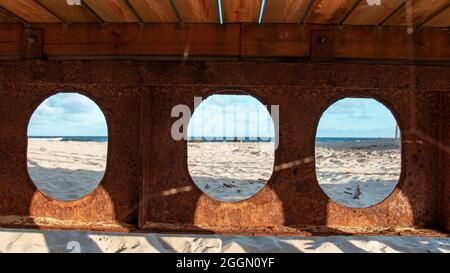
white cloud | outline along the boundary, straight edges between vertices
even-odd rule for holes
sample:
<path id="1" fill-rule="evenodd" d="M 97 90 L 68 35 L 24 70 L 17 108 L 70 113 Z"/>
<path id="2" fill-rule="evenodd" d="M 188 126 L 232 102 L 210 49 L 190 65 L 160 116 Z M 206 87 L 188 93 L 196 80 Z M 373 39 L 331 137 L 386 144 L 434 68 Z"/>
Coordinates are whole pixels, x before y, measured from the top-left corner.
<path id="1" fill-rule="evenodd" d="M 107 136 L 107 125 L 104 115 L 95 102 L 83 95 L 76 93 L 59 93 L 48 98 L 36 109 L 31 118 L 29 123 L 28 132 L 28 136 Z"/>
<path id="2" fill-rule="evenodd" d="M 256 99 L 248 95 L 212 95 L 202 102 L 195 111 L 189 124 L 188 133 L 188 137 L 211 137 L 221 137 L 225 136 L 230 137 L 274 137 L 274 128 L 273 123 L 267 108 Z"/>
<path id="3" fill-rule="evenodd" d="M 373 99 L 361 98 L 347 98 L 338 101 L 332 105 L 325 111 L 320 120 L 317 133 L 318 137 L 393 137 L 395 134 L 395 129 L 397 122 L 389 109 L 379 102 Z"/>

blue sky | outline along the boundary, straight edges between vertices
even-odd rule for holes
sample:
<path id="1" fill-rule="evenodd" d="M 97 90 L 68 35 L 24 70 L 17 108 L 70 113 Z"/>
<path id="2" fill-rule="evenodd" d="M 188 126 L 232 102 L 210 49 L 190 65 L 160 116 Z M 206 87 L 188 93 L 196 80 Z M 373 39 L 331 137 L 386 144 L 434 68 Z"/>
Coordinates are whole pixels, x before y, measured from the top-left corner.
<path id="1" fill-rule="evenodd" d="M 107 124 L 104 116 L 98 105 L 85 96 L 77 93 L 59 93 L 46 99 L 36 110 L 33 114 L 29 123 L 28 132 L 28 136 L 107 136 Z"/>
<path id="2" fill-rule="evenodd" d="M 212 95 L 205 99 L 194 112 L 188 126 L 188 137 L 196 136 L 213 137 L 274 137 L 274 124 L 266 107 L 254 97 L 247 95 Z M 107 136 L 107 126 L 105 118 L 98 106 L 87 97 L 77 93 L 59 93 L 45 100 L 34 113 L 29 123 L 28 136 Z M 326 110 L 320 120 L 317 132 L 317 137 L 394 137 L 396 122 L 392 114 L 384 105 L 373 99 L 348 98 L 337 101 Z"/>
<path id="3" fill-rule="evenodd" d="M 317 137 L 385 137 L 389 138 L 395 136 L 396 121 L 389 109 L 379 102 L 373 99 L 357 98 L 347 98 L 338 101 L 329 107 L 324 113 L 320 120 L 317 132 Z"/>
<path id="4" fill-rule="evenodd" d="M 205 99 L 197 108 L 194 112 L 188 126 L 188 137 L 224 137 L 262 137 L 269 138 L 274 137 L 274 125 L 271 117 L 266 107 L 254 97 L 247 95 L 212 95 Z"/>

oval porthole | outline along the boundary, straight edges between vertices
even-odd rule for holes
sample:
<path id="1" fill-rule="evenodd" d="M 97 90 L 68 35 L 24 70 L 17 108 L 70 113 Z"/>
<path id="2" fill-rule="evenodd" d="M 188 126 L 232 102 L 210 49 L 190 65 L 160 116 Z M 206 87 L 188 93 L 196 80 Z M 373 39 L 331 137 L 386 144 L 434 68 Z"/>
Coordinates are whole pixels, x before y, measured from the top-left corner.
<path id="1" fill-rule="evenodd" d="M 258 100 L 249 95 L 237 95 L 217 94 L 209 97 L 200 104 L 194 112 L 188 126 L 188 170 L 195 184 L 205 193 L 216 200 L 228 202 L 237 202 L 250 198 L 258 192 L 265 186 L 272 174 L 274 165 L 275 142 L 274 125 L 266 106 L 262 105 Z"/>
<path id="2" fill-rule="evenodd" d="M 401 150 L 400 131 L 396 120 L 391 111 L 375 99 L 359 98 L 345 98 L 334 103 L 323 113 L 317 129 L 315 153 L 317 178 L 320 186 L 327 195 L 337 203 L 344 206 L 354 208 L 366 208 L 381 203 L 393 192 L 399 180 L 401 169 Z"/>
<path id="3" fill-rule="evenodd" d="M 103 178 L 105 172 L 107 159 L 108 141 L 107 123 L 104 115 L 95 102 L 83 95 L 76 93 L 59 93 L 46 99 L 34 112 L 29 122 L 28 129 L 28 144 L 27 153 L 28 173 L 35 186 L 46 195 L 59 201 L 71 201 L 79 199 L 91 193 L 99 184 Z"/>

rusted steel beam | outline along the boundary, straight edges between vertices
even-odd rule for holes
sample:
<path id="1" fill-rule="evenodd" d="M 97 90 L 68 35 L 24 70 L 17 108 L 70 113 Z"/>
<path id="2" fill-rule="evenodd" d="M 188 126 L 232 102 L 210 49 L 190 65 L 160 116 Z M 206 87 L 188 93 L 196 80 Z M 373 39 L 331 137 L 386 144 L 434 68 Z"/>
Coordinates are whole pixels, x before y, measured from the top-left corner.
<path id="1" fill-rule="evenodd" d="M 16 60 L 12 61 L 0 61 L 0 161 L 0 225 L 12 227 L 57 228 L 119 231 L 123 230 L 257 234 L 402 234 L 426 235 L 422 228 L 442 228 L 449 231 L 449 149 L 450 66 L 258 62 L 148 61 L 52 61 Z M 292 166 L 277 169 L 265 188 L 253 197 L 238 203 L 224 203 L 209 198 L 195 186 L 186 168 L 187 146 L 185 141 L 175 141 L 170 134 L 172 123 L 171 110 L 175 105 L 184 104 L 193 107 L 195 96 L 206 96 L 222 90 L 243 91 L 258 98 L 267 105 L 280 105 L 280 145 L 275 155 L 275 166 Z M 317 183 L 314 161 L 301 159 L 314 157 L 315 130 L 323 111 L 335 100 L 349 96 L 371 97 L 383 102 L 395 115 L 402 131 L 402 174 L 397 188 L 384 202 L 366 209 L 353 209 L 340 206 L 326 196 Z M 27 173 L 27 126 L 31 114 L 44 99 L 61 90 L 70 90 L 83 93 L 94 100 L 104 112 L 109 128 L 108 162 L 104 179 L 98 188 L 86 197 L 74 202 L 62 202 L 50 199 L 35 188 Z M 305 163 L 293 165 L 288 163 L 299 161 Z M 177 192 L 171 189 L 190 189 Z M 175 194 L 164 195 L 168 190 Z"/>
<path id="2" fill-rule="evenodd" d="M 446 92 L 441 94 L 441 113 L 440 117 L 441 131 L 441 135 L 440 142 L 442 146 L 440 150 L 440 165 L 441 181 L 442 185 L 440 189 L 441 194 L 440 199 L 440 205 L 441 219 L 440 223 L 442 228 L 448 232 L 450 232 L 450 106 L 450 92 Z"/>

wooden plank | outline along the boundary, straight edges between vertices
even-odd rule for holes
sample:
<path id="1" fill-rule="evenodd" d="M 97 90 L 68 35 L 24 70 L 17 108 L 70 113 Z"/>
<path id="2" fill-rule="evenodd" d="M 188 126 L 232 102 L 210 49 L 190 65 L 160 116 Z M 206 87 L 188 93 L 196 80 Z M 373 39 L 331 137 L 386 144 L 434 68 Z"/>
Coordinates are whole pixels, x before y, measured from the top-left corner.
<path id="1" fill-rule="evenodd" d="M 425 0 L 427 1 L 419 0 L 409 0 L 406 4 L 388 19 L 383 25 L 392 26 L 416 26 L 422 23 L 431 16 L 437 11 L 447 5 L 450 4 L 450 0 Z"/>
<path id="2" fill-rule="evenodd" d="M 139 20 L 131 9 L 125 1 L 126 0 L 83 0 L 92 10 L 106 22 L 138 22 Z"/>
<path id="3" fill-rule="evenodd" d="M 424 24 L 424 26 L 429 27 L 450 27 L 450 6 L 449 6 L 441 12 L 433 17 Z"/>
<path id="4" fill-rule="evenodd" d="M 222 6 L 223 20 L 225 23 L 246 22 L 258 22 L 262 1 L 263 0 L 221 0 Z"/>
<path id="5" fill-rule="evenodd" d="M 5 23 L 12 22 L 20 22 L 20 19 L 7 11 L 0 6 L 0 23 L 2 23 L 7 22 Z"/>
<path id="6" fill-rule="evenodd" d="M 19 57 L 22 52 L 23 24 L 12 24 L 2 23 L 0 26 L 0 58 L 14 56 Z"/>
<path id="7" fill-rule="evenodd" d="M 230 57 L 239 55 L 240 33 L 240 25 L 230 25 L 222 26 L 215 24 L 188 24 L 182 27 L 176 24 L 150 24 L 143 27 L 136 24 L 116 24 L 103 26 L 99 25 L 77 24 L 67 28 L 51 25 L 45 27 L 44 51 L 49 57 L 68 56 L 173 56 L 183 58 L 191 56 L 207 56 Z"/>
<path id="8" fill-rule="evenodd" d="M 309 0 L 266 0 L 266 2 L 263 17 L 263 22 L 270 23 L 300 23 L 306 12 L 310 2 Z"/>
<path id="9" fill-rule="evenodd" d="M 0 5 L 14 14 L 18 16 L 24 20 L 30 22 L 57 22 L 61 21 L 58 18 L 48 11 L 38 3 L 34 1 L 26 0 L 0 0 Z"/>
<path id="10" fill-rule="evenodd" d="M 335 50 L 336 58 L 345 58 L 352 59 L 359 58 L 363 59 L 394 60 L 431 60 L 436 61 L 443 60 L 450 61 L 450 36 L 447 31 L 443 31 L 439 29 L 425 28 L 416 31 L 409 35 L 405 28 L 392 27 L 390 28 L 386 27 L 378 30 L 374 27 L 352 27 L 348 26 L 339 31 L 335 36 Z"/>
<path id="11" fill-rule="evenodd" d="M 95 15 L 81 5 L 74 5 L 72 6 L 68 5 L 66 1 L 56 0 L 36 0 L 43 6 L 55 14 L 60 18 L 66 22 L 74 23 L 100 22 Z"/>
<path id="12" fill-rule="evenodd" d="M 217 23 L 220 21 L 219 18 L 218 5 L 217 0 L 177 0 L 176 4 L 183 22 L 190 23 Z"/>
<path id="13" fill-rule="evenodd" d="M 359 1 L 360 0 L 316 0 L 307 15 L 305 21 L 306 23 L 317 24 L 339 24 L 352 10 Z"/>
<path id="14" fill-rule="evenodd" d="M 144 26 L 137 24 L 76 24 L 67 26 L 58 23 L 54 24 L 32 24 L 30 28 L 43 31 L 43 54 L 51 58 L 95 59 L 99 57 L 114 58 L 118 56 L 130 56 L 185 59 L 192 57 L 206 57 L 220 59 L 224 57 L 235 58 L 309 58 L 312 52 L 321 52 L 320 45 L 316 44 L 317 38 L 312 40 L 312 33 L 323 32 L 329 33 L 326 46 L 330 61 L 355 60 L 366 62 L 406 62 L 415 61 L 450 62 L 450 36 L 448 31 L 437 28 L 421 28 L 409 33 L 404 27 L 352 26 L 311 26 L 299 24 L 268 24 L 260 25 L 252 23 L 217 25 L 219 24 L 186 24 L 182 26 L 175 24 L 148 24 Z M 24 40 L 23 31 L 24 25 L 19 23 L 13 24 L 2 23 L 0 27 L 0 58 L 20 57 L 21 49 Z"/>
<path id="15" fill-rule="evenodd" d="M 309 56 L 310 48 L 310 38 L 308 29 L 304 25 L 296 24 L 267 24 L 262 27 L 256 24 L 243 24 L 242 29 L 241 56 L 246 57 L 292 57 L 299 58 Z"/>
<path id="16" fill-rule="evenodd" d="M 390 0 L 388 1 L 381 1 L 379 5 L 370 5 L 368 1 L 361 1 L 349 16 L 344 22 L 344 24 L 357 25 L 378 25 L 382 23 L 385 19 L 393 13 L 403 4 L 408 0 Z"/>
<path id="17" fill-rule="evenodd" d="M 312 29 L 333 31 L 332 40 L 326 41 L 333 43 L 334 51 L 334 59 L 348 59 L 405 61 L 423 60 L 436 61 L 450 61 L 450 36 L 447 31 L 430 28 L 425 28 L 408 35 L 405 28 L 390 27 L 380 28 L 372 26 L 363 27 L 359 26 L 331 27 L 316 27 L 286 24 L 267 24 L 262 27 L 255 24 L 242 24 L 242 30 L 241 57 L 292 57 L 296 58 L 309 56 L 312 50 L 310 47 L 312 43 L 310 34 Z"/>
<path id="18" fill-rule="evenodd" d="M 27 59 L 41 59 L 43 56 L 43 36 L 44 30 L 40 28 L 26 28 L 23 30 L 22 51 L 22 58 Z"/>
<path id="19" fill-rule="evenodd" d="M 151 23 L 162 22 L 170 23 L 170 22 L 174 23 L 179 21 L 178 17 L 172 5 L 171 0 L 128 0 L 130 4 L 134 9 L 141 19 L 145 22 Z"/>

